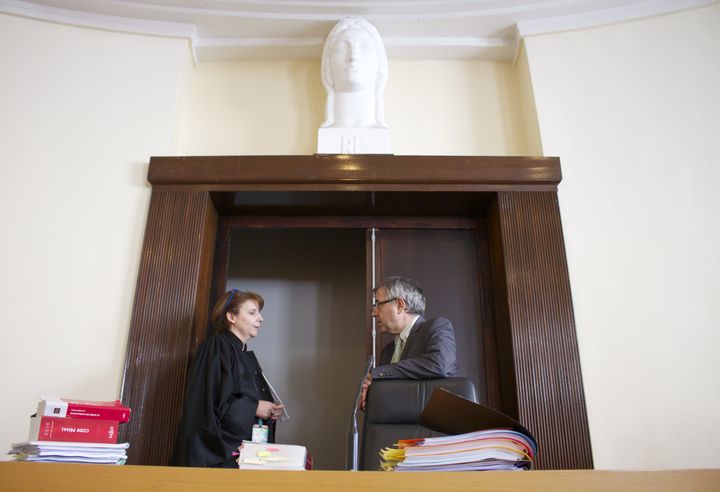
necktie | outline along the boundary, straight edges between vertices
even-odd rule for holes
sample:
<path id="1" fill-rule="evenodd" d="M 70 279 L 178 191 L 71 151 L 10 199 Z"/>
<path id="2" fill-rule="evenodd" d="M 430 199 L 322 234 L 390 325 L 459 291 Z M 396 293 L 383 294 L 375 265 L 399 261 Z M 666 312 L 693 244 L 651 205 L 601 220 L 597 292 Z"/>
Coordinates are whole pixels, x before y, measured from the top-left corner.
<path id="1" fill-rule="evenodd" d="M 393 355 L 391 361 L 392 364 L 397 363 L 400 359 L 404 345 L 404 341 L 403 340 L 400 336 L 396 336 L 395 341 L 395 346 Z"/>

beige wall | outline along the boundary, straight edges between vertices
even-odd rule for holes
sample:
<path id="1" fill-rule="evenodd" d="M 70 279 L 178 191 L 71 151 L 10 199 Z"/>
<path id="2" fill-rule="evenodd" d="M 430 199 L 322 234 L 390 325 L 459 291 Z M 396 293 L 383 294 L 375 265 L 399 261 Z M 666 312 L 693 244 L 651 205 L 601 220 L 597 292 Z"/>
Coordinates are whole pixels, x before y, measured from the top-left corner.
<path id="1" fill-rule="evenodd" d="M 110 400 L 118 397 L 128 328 L 149 196 L 146 180 L 148 156 L 169 153 L 181 72 L 190 55 L 185 41 L 117 34 L 62 26 L 0 15 L 0 228 L 2 235 L 0 242 L 0 399 L 0 446 L 27 439 L 28 417 L 34 412 L 39 394 Z"/>
<path id="2" fill-rule="evenodd" d="M 320 78 L 320 61 L 265 61 L 261 62 L 237 62 L 200 64 L 192 73 L 187 104 L 187 117 L 182 132 L 181 155 L 299 154 L 313 154 L 316 150 L 317 128 L 323 122 L 325 94 Z M 415 62 L 393 61 L 390 65 L 390 75 L 385 94 L 385 109 L 395 154 L 473 155 L 522 155 L 526 153 L 522 108 L 513 65 L 505 63 L 456 61 L 452 62 Z"/>
<path id="3" fill-rule="evenodd" d="M 718 6 L 593 30 L 529 38 L 517 65 L 482 62 L 392 62 L 385 102 L 396 154 L 537 155 L 560 155 L 564 174 L 560 194 L 596 465 L 601 468 L 668 468 L 719 465 L 718 430 L 704 419 L 716 419 L 720 408 L 717 328 L 720 316 L 716 285 L 720 276 L 718 227 L 712 227 L 718 214 L 718 113 Z M 172 154 L 309 154 L 315 151 L 315 133 L 322 117 L 324 96 L 315 61 L 217 63 L 192 67 L 184 41 L 102 32 L 0 16 L 0 100 L 0 227 L 4 234 L 0 249 L 0 331 L 1 444 L 25 439 L 27 420 L 40 393 L 100 399 L 117 398 L 149 194 L 146 176 L 148 156 Z"/>
<path id="4" fill-rule="evenodd" d="M 266 155 L 309 154 L 314 152 L 315 131 L 321 122 L 323 89 L 319 77 L 319 63 L 308 61 L 249 61 L 244 62 L 210 63 L 200 64 L 192 71 L 187 98 L 187 113 L 180 150 L 183 155 Z"/>
<path id="5" fill-rule="evenodd" d="M 523 118 L 514 67 L 507 63 L 452 61 L 429 61 L 421 62 L 397 61 L 390 64 L 390 77 L 386 93 L 386 116 L 392 132 L 394 154 L 463 155 L 521 155 L 526 153 L 525 137 L 522 124 Z"/>
<path id="6" fill-rule="evenodd" d="M 720 5 L 707 8 L 591 30 L 528 38 L 526 43 L 544 153 L 560 156 L 564 178 L 559 190 L 596 468 L 671 468 L 720 466 L 720 383 L 720 308 L 718 282 L 720 275 L 720 193 L 716 190 L 720 179 L 720 62 Z"/>
<path id="7" fill-rule="evenodd" d="M 516 64 L 516 76 L 518 83 L 518 93 L 521 106 L 522 124 L 521 128 L 524 133 L 524 139 L 525 151 L 523 155 L 536 156 L 540 156 L 544 155 L 542 151 L 542 144 L 539 131 L 537 114 L 532 82 L 527 55 L 524 44 L 525 43 L 521 43 Z"/>

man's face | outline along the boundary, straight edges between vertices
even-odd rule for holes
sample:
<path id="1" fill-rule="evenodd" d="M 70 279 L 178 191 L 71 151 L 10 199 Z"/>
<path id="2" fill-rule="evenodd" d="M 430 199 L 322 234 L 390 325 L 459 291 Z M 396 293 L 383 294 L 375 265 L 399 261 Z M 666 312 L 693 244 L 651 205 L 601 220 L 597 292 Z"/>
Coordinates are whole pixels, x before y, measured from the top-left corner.
<path id="1" fill-rule="evenodd" d="M 400 333 L 404 327 L 402 319 L 402 312 L 399 308 L 399 300 L 394 298 L 390 298 L 384 288 L 381 287 L 375 294 L 376 301 L 371 314 L 376 318 L 377 322 L 376 326 L 382 333 L 395 334 Z"/>

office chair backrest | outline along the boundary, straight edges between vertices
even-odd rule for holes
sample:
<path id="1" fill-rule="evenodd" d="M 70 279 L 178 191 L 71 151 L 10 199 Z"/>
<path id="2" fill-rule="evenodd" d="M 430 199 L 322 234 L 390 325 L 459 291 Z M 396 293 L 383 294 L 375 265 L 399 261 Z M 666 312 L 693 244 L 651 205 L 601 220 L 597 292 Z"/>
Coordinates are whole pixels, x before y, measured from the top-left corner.
<path id="1" fill-rule="evenodd" d="M 439 436 L 443 434 L 431 430 L 419 424 L 420 415 L 435 389 L 442 388 L 475 402 L 478 402 L 477 392 L 472 381 L 466 378 L 440 378 L 423 380 L 374 380 L 369 389 L 361 439 L 361 449 L 360 470 L 378 470 L 380 461 L 379 451 L 385 447 L 390 447 L 400 439 Z"/>

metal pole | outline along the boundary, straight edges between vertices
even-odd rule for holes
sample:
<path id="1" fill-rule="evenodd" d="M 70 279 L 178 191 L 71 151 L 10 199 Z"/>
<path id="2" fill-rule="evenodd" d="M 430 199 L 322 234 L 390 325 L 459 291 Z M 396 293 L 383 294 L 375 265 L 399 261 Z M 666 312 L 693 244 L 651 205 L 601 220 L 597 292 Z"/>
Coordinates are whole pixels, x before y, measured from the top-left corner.
<path id="1" fill-rule="evenodd" d="M 355 471 L 359 470 L 359 440 L 357 418 L 357 413 L 361 396 L 363 383 L 374 364 L 374 357 L 370 355 L 367 366 L 359 382 L 358 388 L 354 402 L 347 438 L 347 444 L 346 467 L 348 470 Z"/>
<path id="2" fill-rule="evenodd" d="M 373 290 L 372 299 L 373 304 L 376 302 L 374 290 L 376 286 L 376 229 L 373 227 L 371 231 L 371 246 L 372 250 L 371 252 L 372 286 Z M 376 353 L 376 320 L 374 316 L 372 316 L 372 329 L 371 333 L 372 341 L 372 353 L 373 361 L 377 360 Z M 376 367 L 375 362 L 373 362 L 373 367 Z"/>

